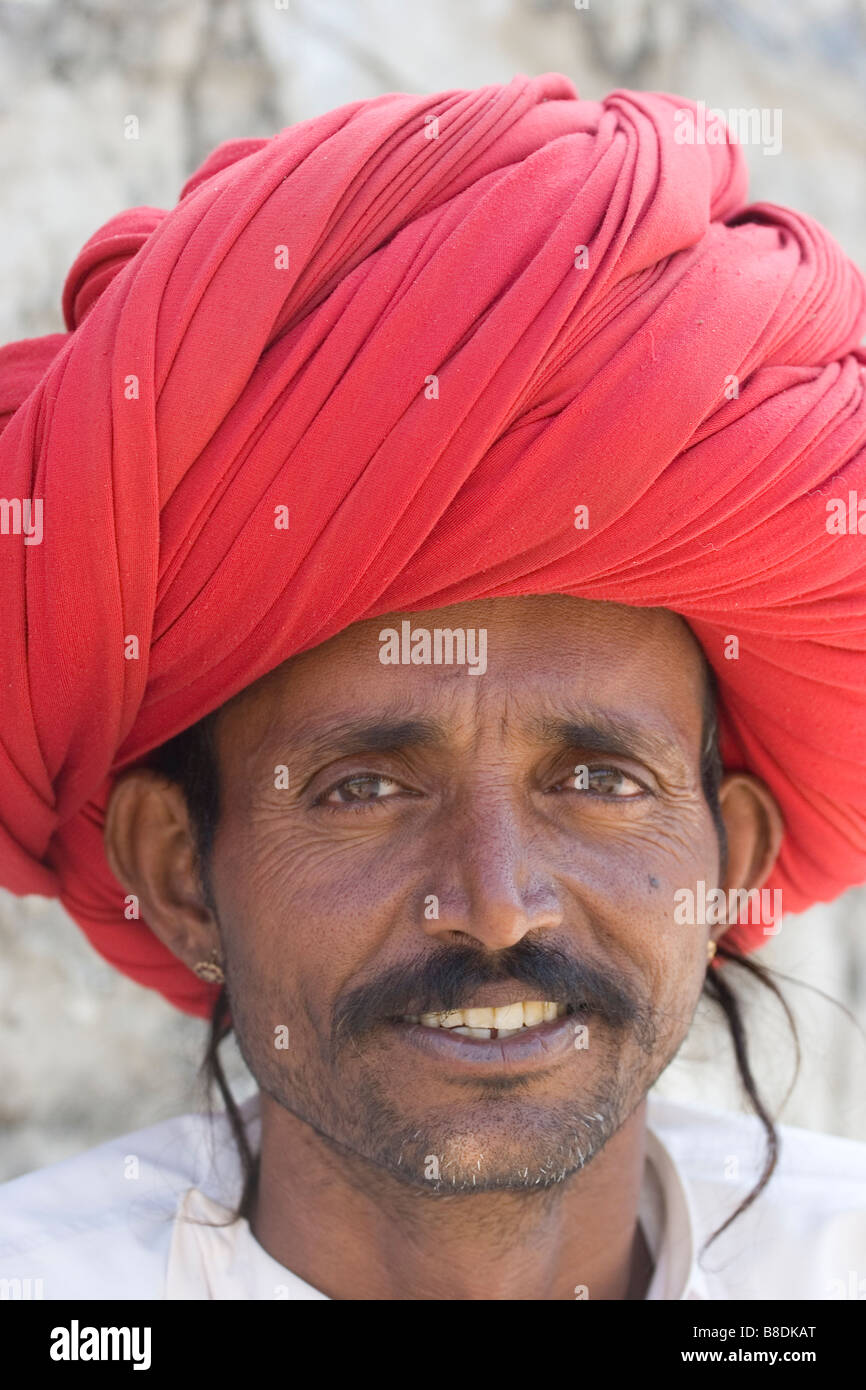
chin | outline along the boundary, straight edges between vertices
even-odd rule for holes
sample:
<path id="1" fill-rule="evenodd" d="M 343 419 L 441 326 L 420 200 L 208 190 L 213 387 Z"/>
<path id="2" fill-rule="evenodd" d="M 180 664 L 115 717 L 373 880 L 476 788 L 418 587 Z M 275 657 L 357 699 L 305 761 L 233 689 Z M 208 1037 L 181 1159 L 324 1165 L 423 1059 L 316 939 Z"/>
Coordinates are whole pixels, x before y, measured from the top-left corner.
<path id="1" fill-rule="evenodd" d="M 589 1110 L 570 1104 L 567 1110 L 512 1102 L 504 1104 L 507 1112 L 494 1115 L 474 1107 L 457 1122 L 455 1115 L 419 1118 L 417 1125 L 407 1125 L 398 1144 L 377 1160 L 408 1184 L 437 1196 L 498 1191 L 544 1190 L 561 1184 L 588 1164 L 621 1124 L 618 1116 L 600 1109 Z"/>

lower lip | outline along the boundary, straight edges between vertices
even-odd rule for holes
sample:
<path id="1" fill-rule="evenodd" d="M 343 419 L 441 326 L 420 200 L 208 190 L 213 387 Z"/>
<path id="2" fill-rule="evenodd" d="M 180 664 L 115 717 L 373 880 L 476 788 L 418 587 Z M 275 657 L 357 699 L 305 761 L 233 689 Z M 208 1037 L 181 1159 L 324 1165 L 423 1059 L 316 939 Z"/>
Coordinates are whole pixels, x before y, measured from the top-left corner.
<path id="1" fill-rule="evenodd" d="M 524 1030 L 506 1039 L 477 1039 L 443 1028 L 432 1028 L 419 1024 L 394 1022 L 387 1026 L 399 1033 L 400 1041 L 438 1060 L 461 1068 L 486 1073 L 496 1070 L 535 1072 L 548 1069 L 574 1050 L 575 1031 L 581 1020 L 574 1015 L 565 1016 Z"/>

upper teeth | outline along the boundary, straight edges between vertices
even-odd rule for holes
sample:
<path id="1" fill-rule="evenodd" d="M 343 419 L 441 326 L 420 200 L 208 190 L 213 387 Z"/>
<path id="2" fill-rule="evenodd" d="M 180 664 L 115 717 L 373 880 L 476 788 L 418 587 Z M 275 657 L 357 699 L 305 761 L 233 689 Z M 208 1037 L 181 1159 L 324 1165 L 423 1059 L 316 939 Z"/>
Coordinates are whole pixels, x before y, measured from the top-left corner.
<path id="1" fill-rule="evenodd" d="M 498 1007 L 473 1008 L 405 1017 L 404 1021 L 421 1024 L 428 1027 L 441 1027 L 462 1031 L 470 1029 L 474 1035 L 477 1029 L 483 1034 L 495 1029 L 498 1037 L 503 1032 L 513 1032 L 523 1027 L 531 1027 L 544 1022 L 551 1021 L 565 1014 L 566 1006 L 549 1001 L 523 1001 Z"/>

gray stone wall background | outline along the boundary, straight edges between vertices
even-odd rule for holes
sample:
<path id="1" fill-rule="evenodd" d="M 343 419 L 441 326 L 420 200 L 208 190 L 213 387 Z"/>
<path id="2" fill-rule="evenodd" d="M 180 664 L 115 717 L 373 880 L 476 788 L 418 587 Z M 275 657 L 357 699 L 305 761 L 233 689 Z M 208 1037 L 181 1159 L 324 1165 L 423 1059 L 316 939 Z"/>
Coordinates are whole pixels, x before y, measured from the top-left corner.
<path id="1" fill-rule="evenodd" d="M 782 110 L 783 149 L 777 157 L 748 146 L 752 199 L 788 203 L 820 219 L 861 266 L 866 266 L 866 119 L 866 0 L 596 0 L 583 10 L 566 0 L 287 0 L 0 0 L 0 227 L 0 342 L 62 329 L 59 294 L 69 265 L 85 240 L 115 212 L 137 203 L 172 207 L 185 178 L 218 141 L 237 136 L 261 136 L 345 102 L 397 90 L 422 92 L 473 86 L 552 70 L 567 73 L 583 96 L 598 98 L 617 86 L 671 91 L 723 109 L 758 107 Z M 57 904 L 36 898 L 17 900 L 0 890 L 0 1180 L 197 1105 L 195 1077 L 206 1030 L 104 965 Z M 779 1115 L 783 1121 L 866 1140 L 866 893 L 854 889 L 836 903 L 787 920 L 761 958 L 792 978 L 784 986 L 798 1021 L 804 1055 L 800 1077 Z M 725 1026 L 703 1005 L 688 1040 L 657 1088 L 668 1096 L 734 1108 L 742 1105 Z M 778 1110 L 790 1082 L 793 1057 L 780 1009 L 747 990 L 755 1072 Z M 241 1097 L 252 1083 L 236 1054 L 228 1070 Z M 138 117 L 139 139 L 125 139 L 125 118 Z"/>

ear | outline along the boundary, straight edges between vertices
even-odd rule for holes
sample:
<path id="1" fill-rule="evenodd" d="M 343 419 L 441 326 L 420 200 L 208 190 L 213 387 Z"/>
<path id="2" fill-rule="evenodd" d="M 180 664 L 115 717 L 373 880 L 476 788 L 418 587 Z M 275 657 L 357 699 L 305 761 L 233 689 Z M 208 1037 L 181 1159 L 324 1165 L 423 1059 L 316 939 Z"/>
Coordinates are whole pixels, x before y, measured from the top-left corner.
<path id="1" fill-rule="evenodd" d="M 727 870 L 723 887 L 726 893 L 732 889 L 759 889 L 767 879 L 777 859 L 784 835 L 784 821 L 778 804 L 767 786 L 759 778 L 744 772 L 734 772 L 724 776 L 720 787 L 719 800 L 728 840 Z M 730 923 L 712 934 L 717 940 L 734 924 Z"/>
<path id="2" fill-rule="evenodd" d="M 217 924 L 200 881 L 194 836 L 185 799 L 179 787 L 153 769 L 137 768 L 120 775 L 112 789 L 106 813 L 104 843 L 109 866 L 123 887 L 137 896 L 144 919 L 157 937 L 190 968 L 220 946 Z"/>

